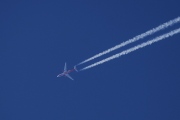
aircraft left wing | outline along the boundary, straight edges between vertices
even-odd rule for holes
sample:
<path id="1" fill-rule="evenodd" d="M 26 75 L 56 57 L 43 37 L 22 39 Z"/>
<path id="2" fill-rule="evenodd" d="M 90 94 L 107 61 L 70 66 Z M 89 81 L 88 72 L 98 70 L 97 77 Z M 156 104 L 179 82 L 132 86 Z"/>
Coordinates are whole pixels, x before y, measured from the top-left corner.
<path id="1" fill-rule="evenodd" d="M 67 71 L 67 66 L 65 61 L 64 71 Z"/>
<path id="2" fill-rule="evenodd" d="M 68 74 L 64 75 L 66 76 L 72 80 L 75 80 Z"/>

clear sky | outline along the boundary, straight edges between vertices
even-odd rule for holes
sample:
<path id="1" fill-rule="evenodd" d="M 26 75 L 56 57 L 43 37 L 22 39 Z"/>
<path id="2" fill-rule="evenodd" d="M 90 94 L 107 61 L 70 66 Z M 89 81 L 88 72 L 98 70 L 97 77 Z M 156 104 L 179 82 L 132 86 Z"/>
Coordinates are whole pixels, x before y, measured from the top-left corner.
<path id="1" fill-rule="evenodd" d="M 94 55 L 118 44 L 170 20 L 180 16 L 180 0 L 140 0 L 136 1 L 132 0 L 29 0 L 1 0 L 0 4 L 0 96 L 0 120 L 179 120 L 180 118 L 180 63 L 179 65 L 180 57 L 179 53 L 180 49 L 180 33 L 174 36 L 129 54 L 90 69 L 80 72 L 74 72 L 70 74 L 76 81 L 72 81 L 66 77 L 58 78 L 56 77 L 63 69 L 65 61 L 70 70 L 73 66 Z M 159 35 L 180 27 L 179 23 L 154 35 L 108 54 L 103 57 L 79 66 L 78 70 L 97 61 L 107 57 Z"/>

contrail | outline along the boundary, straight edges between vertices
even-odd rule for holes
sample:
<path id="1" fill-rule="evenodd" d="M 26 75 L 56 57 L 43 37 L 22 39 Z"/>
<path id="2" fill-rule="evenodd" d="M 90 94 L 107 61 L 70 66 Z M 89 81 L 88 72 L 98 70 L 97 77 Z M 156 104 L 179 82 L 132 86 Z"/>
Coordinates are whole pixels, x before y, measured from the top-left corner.
<path id="1" fill-rule="evenodd" d="M 143 48 L 156 42 L 160 41 L 164 39 L 172 36 L 178 33 L 180 33 L 180 28 L 179 28 L 177 29 L 176 29 L 172 31 L 170 31 L 170 32 L 157 37 L 153 39 L 138 45 L 129 49 L 123 51 L 117 54 L 111 56 L 107 58 L 95 63 L 88 66 L 80 70 L 80 71 L 89 69 L 90 68 L 91 68 L 104 63 L 114 59 L 123 56 L 121 55 L 125 55 L 137 50 L 141 48 Z"/>
<path id="2" fill-rule="evenodd" d="M 86 61 L 83 61 L 77 65 L 79 65 L 82 64 L 94 59 L 110 52 L 120 48 L 134 42 L 144 38 L 157 32 L 173 25 L 179 22 L 180 22 L 180 17 L 178 17 L 174 19 L 162 24 L 157 27 L 150 30 L 146 32 L 136 36 L 133 38 L 121 43 L 121 44 L 115 46 L 100 53 L 95 55 L 94 56 L 90 58 L 85 60 Z"/>

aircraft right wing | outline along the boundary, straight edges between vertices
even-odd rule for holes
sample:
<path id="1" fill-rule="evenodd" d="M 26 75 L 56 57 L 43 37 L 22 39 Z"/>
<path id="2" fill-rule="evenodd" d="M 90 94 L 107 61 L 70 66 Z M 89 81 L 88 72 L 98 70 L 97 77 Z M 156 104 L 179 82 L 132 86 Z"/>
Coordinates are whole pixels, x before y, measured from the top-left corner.
<path id="1" fill-rule="evenodd" d="M 64 75 L 66 76 L 72 80 L 75 80 L 68 74 Z"/>

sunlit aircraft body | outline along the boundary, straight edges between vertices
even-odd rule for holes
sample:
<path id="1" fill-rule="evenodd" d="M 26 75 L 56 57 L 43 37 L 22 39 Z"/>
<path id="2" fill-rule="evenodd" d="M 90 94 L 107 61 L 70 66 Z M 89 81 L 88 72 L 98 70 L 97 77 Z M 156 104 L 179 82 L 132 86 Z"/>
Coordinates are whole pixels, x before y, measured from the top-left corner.
<path id="1" fill-rule="evenodd" d="M 72 80 L 75 80 L 68 74 L 74 71 L 78 71 L 77 70 L 75 65 L 74 68 L 75 69 L 67 70 L 66 62 L 64 68 L 64 69 L 63 73 L 62 73 L 56 76 L 58 77 L 62 77 L 63 76 L 67 77 Z"/>

